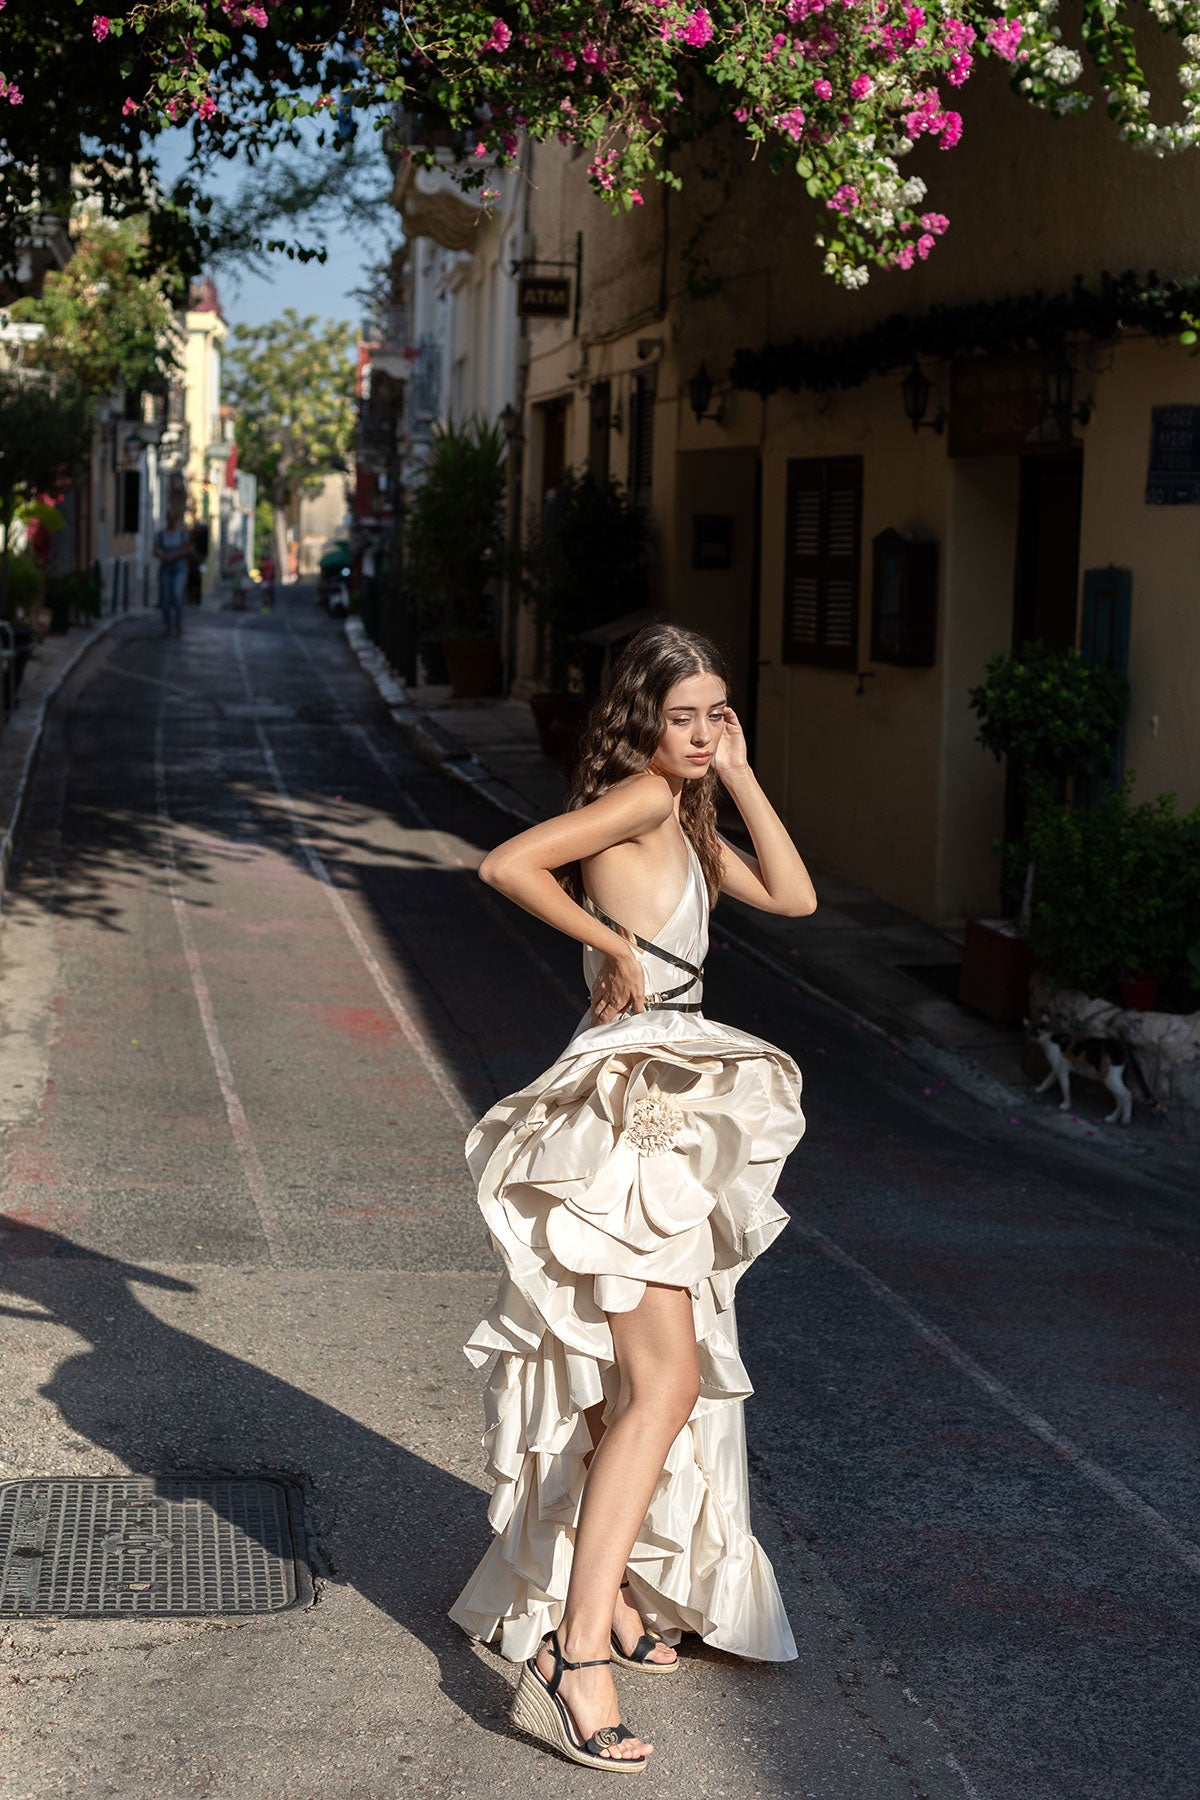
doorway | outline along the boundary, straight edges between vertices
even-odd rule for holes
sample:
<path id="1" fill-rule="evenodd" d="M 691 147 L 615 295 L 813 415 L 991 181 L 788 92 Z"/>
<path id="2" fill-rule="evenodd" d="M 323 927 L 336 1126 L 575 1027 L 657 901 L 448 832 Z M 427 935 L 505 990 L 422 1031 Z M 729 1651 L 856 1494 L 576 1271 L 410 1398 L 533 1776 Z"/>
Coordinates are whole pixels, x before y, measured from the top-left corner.
<path id="1" fill-rule="evenodd" d="M 1075 647 L 1077 639 L 1080 527 L 1083 458 L 1081 448 L 1061 453 L 1030 454 L 1021 458 L 1017 534 L 1013 630 L 1013 648 L 1037 639 L 1056 651 Z"/>
<path id="2" fill-rule="evenodd" d="M 1061 452 L 1033 453 L 1021 457 L 1020 468 L 1013 619 L 1013 650 L 1028 642 L 1040 641 L 1056 652 L 1076 647 L 1078 633 L 1080 540 L 1083 458 L 1081 448 Z M 1023 837 L 1027 822 L 1027 806 L 1023 790 L 1010 761 L 1005 785 L 1005 838 L 1013 843 Z"/>

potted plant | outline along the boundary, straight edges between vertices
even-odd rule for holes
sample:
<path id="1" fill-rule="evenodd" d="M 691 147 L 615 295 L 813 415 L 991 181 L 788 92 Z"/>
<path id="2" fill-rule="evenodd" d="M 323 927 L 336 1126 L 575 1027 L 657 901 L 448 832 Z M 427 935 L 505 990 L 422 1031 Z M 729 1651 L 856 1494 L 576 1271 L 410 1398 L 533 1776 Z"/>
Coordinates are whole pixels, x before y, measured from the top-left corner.
<path id="1" fill-rule="evenodd" d="M 1154 1010 L 1162 987 L 1191 991 L 1191 959 L 1200 940 L 1200 810 L 1180 816 L 1172 795 L 1133 805 L 1127 785 L 1090 808 L 1042 809 L 1030 831 L 1030 849 L 1038 867 L 1028 935 L 1038 962 L 1058 985 L 1092 996 L 1114 999 L 1126 1010 Z"/>
<path id="2" fill-rule="evenodd" d="M 584 641 L 587 633 L 623 614 L 637 611 L 647 604 L 650 569 L 650 530 L 645 510 L 631 500 L 613 477 L 600 482 L 593 474 L 568 470 L 528 533 L 522 560 L 522 583 L 542 636 L 547 690 L 530 698 L 543 752 L 561 761 L 569 752 L 599 681 L 602 652 Z"/>
<path id="3" fill-rule="evenodd" d="M 502 563 L 505 544 L 503 517 L 506 443 L 502 426 L 475 418 L 437 430 L 420 484 L 411 502 L 407 524 L 405 582 L 418 597 L 423 631 L 441 640 L 453 693 L 458 697 L 485 695 L 494 689 L 499 653 L 492 588 Z"/>
<path id="4" fill-rule="evenodd" d="M 1022 806 L 1026 829 L 1018 850 L 1008 849 L 1007 860 L 1023 868 L 1018 918 L 968 921 L 958 999 L 1002 1023 L 1021 1019 L 1028 1007 L 1028 984 L 1035 956 L 1029 941 L 1036 861 L 1032 846 L 1042 816 L 1061 812 L 1070 780 L 1105 772 L 1112 762 L 1112 748 L 1129 698 L 1126 680 L 1108 668 L 1086 661 L 1077 650 L 1056 651 L 1033 641 L 1009 656 L 995 655 L 987 666 L 985 681 L 970 691 L 969 704 L 981 722 L 977 740 L 999 760 L 1007 760 Z"/>

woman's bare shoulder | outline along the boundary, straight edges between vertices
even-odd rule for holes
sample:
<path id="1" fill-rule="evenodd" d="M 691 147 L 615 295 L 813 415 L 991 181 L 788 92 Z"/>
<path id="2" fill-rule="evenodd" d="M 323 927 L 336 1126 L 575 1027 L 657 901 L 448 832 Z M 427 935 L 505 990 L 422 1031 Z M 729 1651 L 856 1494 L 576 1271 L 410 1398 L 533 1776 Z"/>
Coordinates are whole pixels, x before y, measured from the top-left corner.
<path id="1" fill-rule="evenodd" d="M 618 816 L 632 830 L 648 830 L 660 825 L 671 815 L 674 805 L 673 794 L 666 778 L 648 770 L 627 777 L 609 788 L 596 804 L 602 804 L 611 815 Z"/>

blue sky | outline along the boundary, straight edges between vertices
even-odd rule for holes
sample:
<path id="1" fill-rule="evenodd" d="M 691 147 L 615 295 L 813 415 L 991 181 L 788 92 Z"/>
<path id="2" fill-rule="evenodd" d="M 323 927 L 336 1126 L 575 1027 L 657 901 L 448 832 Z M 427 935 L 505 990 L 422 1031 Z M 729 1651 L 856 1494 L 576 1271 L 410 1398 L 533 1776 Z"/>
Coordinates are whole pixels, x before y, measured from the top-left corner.
<path id="1" fill-rule="evenodd" d="M 363 304 L 353 297 L 353 290 L 364 285 L 367 267 L 383 258 L 396 236 L 397 219 L 384 200 L 390 176 L 380 156 L 381 228 L 367 233 L 360 228 L 300 227 L 294 235 L 325 243 L 329 254 L 325 264 L 291 262 L 281 253 L 273 253 L 265 276 L 225 269 L 215 272 L 223 313 L 231 324 L 259 325 L 277 317 L 289 306 L 302 313 L 360 324 Z M 164 181 L 168 186 L 183 170 L 191 132 L 166 133 L 159 141 L 158 158 Z M 250 173 L 244 161 L 218 164 L 211 181 L 212 192 L 233 199 Z"/>

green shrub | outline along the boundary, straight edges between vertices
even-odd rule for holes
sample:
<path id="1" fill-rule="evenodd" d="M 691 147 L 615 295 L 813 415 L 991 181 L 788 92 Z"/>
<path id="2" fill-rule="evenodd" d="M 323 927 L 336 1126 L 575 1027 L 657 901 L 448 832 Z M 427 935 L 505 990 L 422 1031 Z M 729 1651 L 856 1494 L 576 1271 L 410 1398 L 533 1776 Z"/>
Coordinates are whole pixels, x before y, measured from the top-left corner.
<path id="1" fill-rule="evenodd" d="M 45 602 L 52 614 L 51 629 L 55 632 L 66 632 L 73 618 L 84 619 L 94 617 L 99 612 L 102 598 L 101 581 L 98 570 L 94 569 L 52 574 L 47 577 L 45 587 Z"/>
<path id="2" fill-rule="evenodd" d="M 558 692 L 567 688 L 573 668 L 582 670 L 585 688 L 595 684 L 603 652 L 596 651 L 592 670 L 580 634 L 645 607 L 649 598 L 651 543 L 649 522 L 645 510 L 630 499 L 614 478 L 599 482 L 592 474 L 566 470 L 542 516 L 529 532 L 523 562 L 525 589 L 548 649 L 550 685 Z"/>
<path id="3" fill-rule="evenodd" d="M 405 544 L 405 582 L 418 596 L 423 627 L 444 636 L 486 635 L 495 630 L 495 605 L 487 589 L 502 571 L 505 547 L 504 510 L 506 441 L 502 427 L 473 419 L 438 430 L 408 513 Z"/>
<path id="4" fill-rule="evenodd" d="M 24 618 L 28 620 L 34 608 L 42 602 L 43 575 L 41 569 L 31 557 L 25 554 L 14 554 L 9 558 L 8 571 L 8 616 L 12 619 Z"/>
<path id="5" fill-rule="evenodd" d="M 977 740 L 999 760 L 1011 759 L 1028 794 L 1057 789 L 1066 779 L 1104 773 L 1111 763 L 1113 745 L 1128 703 L 1128 682 L 1114 671 L 1086 660 L 1077 650 L 1055 651 L 1040 642 L 1031 642 L 1009 656 L 995 655 L 988 664 L 985 682 L 969 691 L 969 704 L 981 721 Z"/>
<path id="6" fill-rule="evenodd" d="M 1029 846 L 1037 868 L 1029 935 L 1036 958 L 1056 981 L 1091 994 L 1114 997 L 1118 977 L 1145 972 L 1157 973 L 1167 984 L 1195 985 L 1200 968 L 1200 808 L 1180 816 L 1172 794 L 1134 806 L 1126 788 L 1085 809 L 1038 808 L 1029 831 Z"/>

